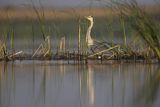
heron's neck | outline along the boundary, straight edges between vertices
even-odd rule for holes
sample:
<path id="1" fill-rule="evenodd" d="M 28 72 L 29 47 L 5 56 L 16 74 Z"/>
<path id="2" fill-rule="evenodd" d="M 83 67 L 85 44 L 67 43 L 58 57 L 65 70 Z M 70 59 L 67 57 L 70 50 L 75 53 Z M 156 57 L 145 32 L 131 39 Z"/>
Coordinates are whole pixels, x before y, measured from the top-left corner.
<path id="1" fill-rule="evenodd" d="M 87 31 L 87 32 L 86 36 L 87 34 L 90 38 L 90 34 L 93 26 L 93 21 L 90 21 L 90 25 Z"/>

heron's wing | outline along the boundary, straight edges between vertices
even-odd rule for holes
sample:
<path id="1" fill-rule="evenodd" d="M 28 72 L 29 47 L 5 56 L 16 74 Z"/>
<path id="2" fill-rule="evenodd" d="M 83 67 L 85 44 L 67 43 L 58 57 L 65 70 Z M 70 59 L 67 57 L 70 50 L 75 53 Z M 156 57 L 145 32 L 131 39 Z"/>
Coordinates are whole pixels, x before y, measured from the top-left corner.
<path id="1" fill-rule="evenodd" d="M 95 47 L 95 49 L 98 48 L 102 47 L 101 48 L 103 47 L 105 49 L 112 47 L 113 45 L 114 44 L 110 43 L 103 41 L 104 42 L 95 41 L 95 45 L 94 43 Z"/>

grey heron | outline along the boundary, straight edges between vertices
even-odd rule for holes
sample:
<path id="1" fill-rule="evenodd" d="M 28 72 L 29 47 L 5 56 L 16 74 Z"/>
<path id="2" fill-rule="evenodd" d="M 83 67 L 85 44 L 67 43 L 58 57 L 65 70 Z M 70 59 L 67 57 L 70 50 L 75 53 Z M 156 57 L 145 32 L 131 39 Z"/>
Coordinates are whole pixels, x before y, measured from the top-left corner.
<path id="1" fill-rule="evenodd" d="M 92 39 L 91 34 L 92 28 L 94 23 L 93 18 L 92 16 L 86 16 L 85 18 L 90 21 L 90 24 L 87 30 L 86 35 L 86 41 L 88 48 L 90 48 L 93 53 L 95 49 L 105 48 L 105 49 L 110 47 L 113 45 L 110 43 L 104 42 L 100 42 L 96 40 Z M 93 47 L 94 45 L 94 49 Z"/>

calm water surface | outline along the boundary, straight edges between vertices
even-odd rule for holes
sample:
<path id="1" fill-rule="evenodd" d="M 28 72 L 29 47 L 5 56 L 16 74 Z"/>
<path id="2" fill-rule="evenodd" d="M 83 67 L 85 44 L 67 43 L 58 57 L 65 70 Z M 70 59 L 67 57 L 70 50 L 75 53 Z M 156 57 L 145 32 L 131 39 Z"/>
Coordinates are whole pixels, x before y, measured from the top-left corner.
<path id="1" fill-rule="evenodd" d="M 0 107 L 159 107 L 160 103 L 160 91 L 159 87 L 160 73 L 160 69 L 158 65 L 138 64 L 102 64 L 104 65 L 98 64 L 81 65 L 67 64 L 63 64 L 59 61 L 43 61 L 45 62 L 37 61 L 17 61 L 8 63 L 0 62 Z"/>

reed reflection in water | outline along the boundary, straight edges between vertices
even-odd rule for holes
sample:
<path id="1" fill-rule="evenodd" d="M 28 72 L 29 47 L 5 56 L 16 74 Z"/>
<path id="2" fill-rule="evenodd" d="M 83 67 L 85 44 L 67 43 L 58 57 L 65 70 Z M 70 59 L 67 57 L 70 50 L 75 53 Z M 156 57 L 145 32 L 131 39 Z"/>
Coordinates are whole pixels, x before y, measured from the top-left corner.
<path id="1" fill-rule="evenodd" d="M 17 61 L 13 62 L 7 62 L 9 63 L 1 62 L 0 65 L 0 107 L 141 107 L 145 106 L 152 107 L 159 107 L 160 103 L 160 91 L 159 87 L 160 73 L 160 69 L 158 64 L 151 64 L 153 65 L 145 64 L 112 64 L 105 65 L 95 64 L 83 65 L 65 64 L 60 62 L 50 61 Z"/>

